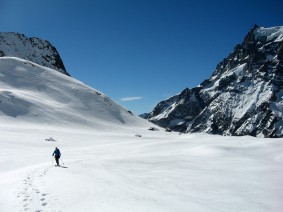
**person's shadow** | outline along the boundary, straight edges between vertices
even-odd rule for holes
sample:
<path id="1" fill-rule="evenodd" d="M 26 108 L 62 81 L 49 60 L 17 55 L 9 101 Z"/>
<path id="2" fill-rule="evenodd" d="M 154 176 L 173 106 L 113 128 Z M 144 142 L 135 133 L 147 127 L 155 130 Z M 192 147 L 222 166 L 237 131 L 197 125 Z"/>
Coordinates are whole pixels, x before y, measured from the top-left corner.
<path id="1" fill-rule="evenodd" d="M 60 166 L 56 165 L 54 166 L 56 167 L 67 168 L 69 167 L 58 165 Z"/>

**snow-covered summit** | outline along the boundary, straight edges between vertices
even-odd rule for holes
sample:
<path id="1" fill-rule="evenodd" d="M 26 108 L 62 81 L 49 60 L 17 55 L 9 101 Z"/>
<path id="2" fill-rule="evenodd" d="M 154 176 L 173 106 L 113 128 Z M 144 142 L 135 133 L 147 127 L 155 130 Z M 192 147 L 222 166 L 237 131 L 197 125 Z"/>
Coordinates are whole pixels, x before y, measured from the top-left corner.
<path id="1" fill-rule="evenodd" d="M 266 137 L 283 137 L 283 27 L 276 27 L 266 28 L 255 25 L 248 33 L 241 44 L 236 45 L 233 51 L 221 62 L 217 66 L 210 79 L 204 81 L 198 87 L 190 89 L 186 89 L 178 95 L 163 101 L 159 103 L 147 117 L 151 121 L 163 127 L 170 128 L 173 130 L 185 132 L 204 132 L 225 135 L 248 135 Z"/>
<path id="2" fill-rule="evenodd" d="M 40 65 L 51 68 L 64 74 L 69 75 L 64 66 L 63 62 L 60 57 L 60 56 L 55 47 L 51 45 L 51 43 L 46 40 L 43 40 L 35 37 L 29 38 L 22 34 L 13 32 L 0 32 L 0 57 L 8 56 L 9 57 L 16 57 L 31 61 Z"/>

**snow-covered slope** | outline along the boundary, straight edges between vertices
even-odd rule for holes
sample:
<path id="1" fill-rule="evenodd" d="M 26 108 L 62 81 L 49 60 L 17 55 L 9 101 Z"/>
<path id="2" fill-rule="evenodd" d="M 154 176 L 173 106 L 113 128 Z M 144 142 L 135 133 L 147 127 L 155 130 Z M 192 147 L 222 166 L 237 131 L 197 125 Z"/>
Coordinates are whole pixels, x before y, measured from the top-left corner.
<path id="1" fill-rule="evenodd" d="M 104 94 L 96 90 L 91 88 L 76 80 L 53 70 L 19 58 L 3 57 L 0 60 L 0 118 L 1 122 L 23 122 L 31 124 L 62 126 L 70 126 L 91 127 L 97 129 L 106 129 L 115 126 L 119 127 L 122 126 L 129 127 L 135 125 L 147 127 L 151 125 L 149 122 L 135 116 L 125 109 L 117 104 Z"/>
<path id="2" fill-rule="evenodd" d="M 177 95 L 159 103 L 147 117 L 151 121 L 163 127 L 183 132 L 204 132 L 225 135 L 248 135 L 266 137 L 283 137 L 283 27 L 275 27 L 267 28 L 259 27 L 255 25 L 247 35 L 242 44 L 237 45 L 232 53 L 219 64 L 209 80 L 206 80 L 197 87 L 190 89 L 186 89 Z"/>
<path id="3" fill-rule="evenodd" d="M 69 75 L 65 68 L 62 60 L 61 59 L 59 54 L 54 46 L 52 46 L 50 42 L 35 37 L 29 38 L 22 34 L 13 32 L 0 32 L 0 57 L 6 56 L 11 57 L 16 57 L 31 61 L 40 65 L 51 68 L 64 74 Z"/>

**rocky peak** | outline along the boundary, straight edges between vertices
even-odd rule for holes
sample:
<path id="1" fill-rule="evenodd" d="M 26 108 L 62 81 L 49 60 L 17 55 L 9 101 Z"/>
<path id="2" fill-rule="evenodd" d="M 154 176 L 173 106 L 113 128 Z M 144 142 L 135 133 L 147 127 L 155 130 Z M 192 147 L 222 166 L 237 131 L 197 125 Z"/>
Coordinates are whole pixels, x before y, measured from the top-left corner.
<path id="1" fill-rule="evenodd" d="M 177 95 L 159 103 L 147 117 L 151 121 L 163 127 L 182 132 L 204 132 L 225 135 L 247 135 L 267 137 L 283 137 L 283 27 L 277 27 L 265 28 L 254 25 L 245 37 L 242 43 L 235 46 L 232 52 L 222 61 L 217 66 L 211 77 L 203 82 L 197 88 L 186 89 Z"/>
<path id="2" fill-rule="evenodd" d="M 70 76 L 66 70 L 64 66 L 63 62 L 58 52 L 54 46 L 52 46 L 50 42 L 35 37 L 29 38 L 23 34 L 12 32 L 0 32 L 0 57 L 8 56 L 21 58 L 55 70 L 64 74 Z"/>
<path id="3" fill-rule="evenodd" d="M 255 36 L 254 34 L 255 30 L 259 28 L 260 27 L 256 24 L 255 24 L 248 33 L 245 37 L 243 42 L 243 46 L 247 48 L 248 48 L 249 44 L 250 44 L 255 42 Z"/>

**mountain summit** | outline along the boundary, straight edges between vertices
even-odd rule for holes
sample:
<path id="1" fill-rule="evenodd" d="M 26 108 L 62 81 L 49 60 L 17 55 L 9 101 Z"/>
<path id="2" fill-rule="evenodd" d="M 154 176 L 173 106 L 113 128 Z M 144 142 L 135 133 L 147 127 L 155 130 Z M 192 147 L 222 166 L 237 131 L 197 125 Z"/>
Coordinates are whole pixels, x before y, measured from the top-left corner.
<path id="1" fill-rule="evenodd" d="M 62 73 L 66 75 L 70 76 L 66 70 L 64 66 L 63 62 L 59 54 L 54 46 L 48 41 L 33 37 L 29 38 L 22 34 L 13 32 L 0 32 L 0 58 L 5 56 L 10 57 L 15 57 L 27 60 L 38 64 L 52 69 Z"/>
<path id="2" fill-rule="evenodd" d="M 239 136 L 248 135 L 260 137 L 283 137 L 283 122 L 282 118 L 283 114 L 283 27 L 276 27 L 266 28 L 255 25 L 248 33 L 241 44 L 236 45 L 233 51 L 221 62 L 217 66 L 211 77 L 203 82 L 197 87 L 190 89 L 187 88 L 180 93 L 166 100 L 160 102 L 146 117 L 150 121 L 163 127 L 182 132 L 205 132 L 213 134 L 228 135 L 235 135 Z"/>

